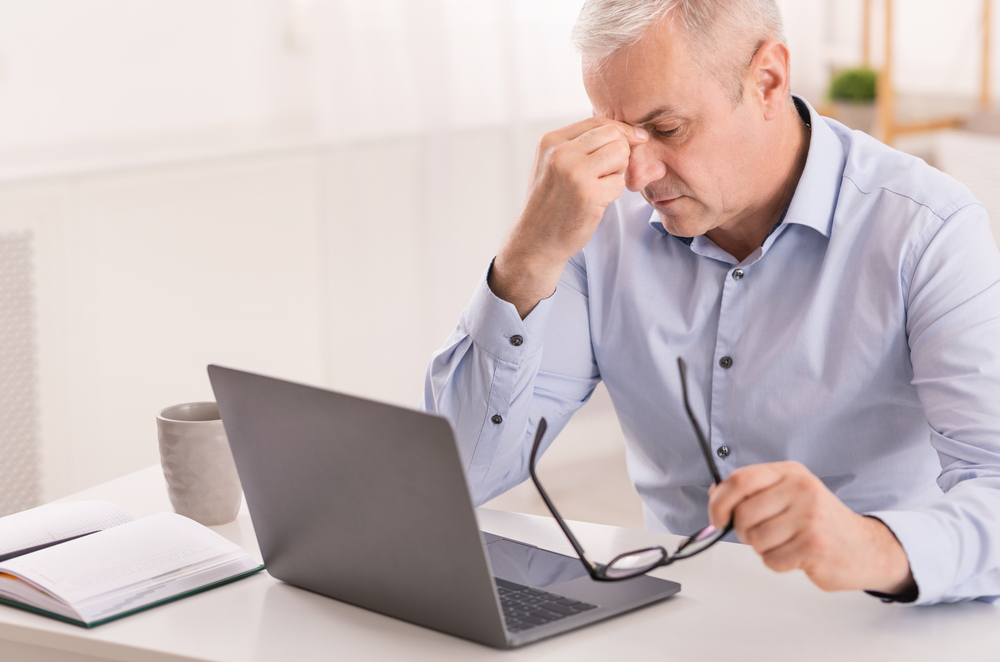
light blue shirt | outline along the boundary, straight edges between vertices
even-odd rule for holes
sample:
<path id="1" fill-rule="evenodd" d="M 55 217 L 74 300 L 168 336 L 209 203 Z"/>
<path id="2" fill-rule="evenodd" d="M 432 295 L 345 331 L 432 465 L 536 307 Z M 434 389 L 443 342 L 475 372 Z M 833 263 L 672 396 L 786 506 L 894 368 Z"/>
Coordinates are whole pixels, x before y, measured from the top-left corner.
<path id="1" fill-rule="evenodd" d="M 475 501 L 480 504 L 527 479 L 530 445 L 539 419 L 547 418 L 550 442 L 603 379 L 612 400 L 626 440 L 628 472 L 644 504 L 647 527 L 689 535 L 706 524 L 710 475 L 683 408 L 676 358 L 686 359 L 694 411 L 715 451 L 729 449 L 716 460 L 723 478 L 740 466 L 784 460 L 801 461 L 855 512 L 874 515 L 887 524 L 905 548 L 922 603 L 1000 597 L 1000 259 L 984 209 L 961 184 L 925 164 L 810 110 L 812 133 L 806 166 L 782 222 L 758 249 L 740 263 L 703 235 L 687 241 L 667 234 L 653 209 L 638 194 L 626 193 L 609 206 L 591 242 L 566 265 L 556 292 L 521 320 L 514 306 L 495 297 L 483 278 L 452 336 L 430 361 L 422 407 L 452 421 Z"/>

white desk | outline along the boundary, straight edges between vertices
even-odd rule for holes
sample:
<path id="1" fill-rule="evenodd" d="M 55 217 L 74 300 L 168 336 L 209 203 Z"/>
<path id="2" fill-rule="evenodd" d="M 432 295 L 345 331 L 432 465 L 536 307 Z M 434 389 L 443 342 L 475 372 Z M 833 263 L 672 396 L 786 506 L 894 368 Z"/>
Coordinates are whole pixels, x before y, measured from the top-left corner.
<path id="1" fill-rule="evenodd" d="M 1000 607 L 978 602 L 920 608 L 884 604 L 861 593 L 823 594 L 800 573 L 778 575 L 766 569 L 750 548 L 723 542 L 701 556 L 658 570 L 655 575 L 681 582 L 682 593 L 659 604 L 577 631 L 513 651 L 498 651 L 373 613 L 283 584 L 264 573 L 186 599 L 87 630 L 0 605 L 0 662 L 90 662 L 101 659 L 136 661 L 226 661 L 403 660 L 466 661 L 483 659 L 552 660 L 700 660 L 935 660 L 1000 660 Z M 65 500 L 100 499 L 116 502 L 138 517 L 170 509 L 159 467 L 154 466 L 69 497 Z M 485 530 L 559 551 L 572 552 L 551 519 L 482 509 L 479 523 Z M 676 542 L 672 536 L 575 522 L 571 524 L 589 553 L 605 561 L 616 551 Z M 259 555 L 249 516 L 244 507 L 235 523 L 216 528 L 221 534 Z"/>

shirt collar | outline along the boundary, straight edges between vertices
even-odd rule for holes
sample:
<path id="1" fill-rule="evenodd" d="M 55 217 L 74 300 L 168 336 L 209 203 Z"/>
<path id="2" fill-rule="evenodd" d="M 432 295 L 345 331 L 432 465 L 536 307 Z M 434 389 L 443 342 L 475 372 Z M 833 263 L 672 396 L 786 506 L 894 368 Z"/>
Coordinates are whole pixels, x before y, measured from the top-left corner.
<path id="1" fill-rule="evenodd" d="M 793 94 L 793 100 L 803 119 L 808 115 L 811 128 L 810 144 L 805 167 L 790 201 L 776 227 L 784 222 L 810 227 L 829 239 L 846 159 L 842 142 L 810 104 L 799 96 Z M 654 209 L 648 223 L 663 236 L 668 234 Z M 675 237 L 690 246 L 692 238 Z"/>

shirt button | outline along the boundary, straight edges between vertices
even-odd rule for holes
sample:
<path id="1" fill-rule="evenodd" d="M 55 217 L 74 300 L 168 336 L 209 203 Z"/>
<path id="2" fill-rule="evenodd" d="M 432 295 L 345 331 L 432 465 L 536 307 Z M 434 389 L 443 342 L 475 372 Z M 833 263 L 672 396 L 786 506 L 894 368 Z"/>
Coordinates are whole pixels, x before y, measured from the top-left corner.
<path id="1" fill-rule="evenodd" d="M 732 358 L 728 356 L 725 356 L 720 359 L 719 364 L 723 369 L 729 369 L 733 364 Z"/>
<path id="2" fill-rule="evenodd" d="M 728 457 L 730 453 L 730 449 L 724 445 L 717 448 L 717 453 L 718 457 L 724 459 Z"/>
<path id="3" fill-rule="evenodd" d="M 511 345 L 517 347 L 523 345 L 523 337 L 519 335 L 515 335 L 510 337 L 509 341 Z"/>
<path id="4" fill-rule="evenodd" d="M 741 269 L 735 269 L 732 274 L 732 278 L 737 281 L 743 278 L 745 272 Z"/>
<path id="5" fill-rule="evenodd" d="M 498 425 L 503 422 L 502 421 L 502 417 L 498 414 L 494 414 L 491 419 L 492 423 Z"/>

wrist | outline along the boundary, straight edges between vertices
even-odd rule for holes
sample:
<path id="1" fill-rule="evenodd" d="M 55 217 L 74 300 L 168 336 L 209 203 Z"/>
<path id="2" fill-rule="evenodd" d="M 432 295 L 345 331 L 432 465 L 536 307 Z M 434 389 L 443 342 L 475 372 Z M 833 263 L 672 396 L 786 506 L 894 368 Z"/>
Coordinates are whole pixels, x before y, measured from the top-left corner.
<path id="1" fill-rule="evenodd" d="M 488 285 L 495 296 L 514 305 L 523 320 L 540 301 L 553 295 L 566 262 L 556 262 L 544 259 L 536 255 L 522 253 L 502 247 L 495 259 L 488 275 Z"/>
<path id="2" fill-rule="evenodd" d="M 915 593 L 916 586 L 905 551 L 898 540 L 886 524 L 874 517 L 864 516 L 864 521 L 871 532 L 873 549 L 878 560 L 873 566 L 873 573 L 864 589 L 878 594 L 895 596 Z"/>

